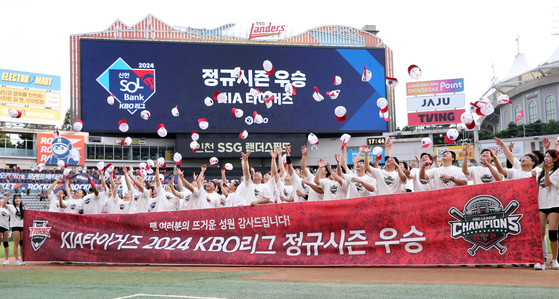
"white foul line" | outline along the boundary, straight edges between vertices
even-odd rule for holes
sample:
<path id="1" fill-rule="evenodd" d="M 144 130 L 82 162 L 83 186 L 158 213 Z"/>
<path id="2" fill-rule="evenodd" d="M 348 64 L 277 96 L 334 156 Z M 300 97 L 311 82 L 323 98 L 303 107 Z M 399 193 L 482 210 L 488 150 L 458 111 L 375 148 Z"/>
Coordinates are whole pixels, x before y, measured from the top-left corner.
<path id="1" fill-rule="evenodd" d="M 226 298 L 208 297 L 199 297 L 191 296 L 171 295 L 166 295 L 148 294 L 134 294 L 134 295 L 122 297 L 114 298 L 117 299 L 122 299 L 138 297 L 143 296 L 152 297 L 156 297 L 175 298 L 183 298 L 202 299 L 224 299 Z"/>

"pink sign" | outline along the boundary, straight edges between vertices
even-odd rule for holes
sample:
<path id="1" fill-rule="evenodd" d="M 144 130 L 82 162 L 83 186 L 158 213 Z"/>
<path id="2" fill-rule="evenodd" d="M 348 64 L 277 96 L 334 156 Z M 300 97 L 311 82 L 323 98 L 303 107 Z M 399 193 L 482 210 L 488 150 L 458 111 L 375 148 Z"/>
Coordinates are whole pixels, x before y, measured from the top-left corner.
<path id="1" fill-rule="evenodd" d="M 462 92 L 464 91 L 464 78 L 454 79 L 438 80 L 430 81 L 414 82 L 406 83 L 406 90 L 407 96 L 431 94 L 449 93 Z"/>

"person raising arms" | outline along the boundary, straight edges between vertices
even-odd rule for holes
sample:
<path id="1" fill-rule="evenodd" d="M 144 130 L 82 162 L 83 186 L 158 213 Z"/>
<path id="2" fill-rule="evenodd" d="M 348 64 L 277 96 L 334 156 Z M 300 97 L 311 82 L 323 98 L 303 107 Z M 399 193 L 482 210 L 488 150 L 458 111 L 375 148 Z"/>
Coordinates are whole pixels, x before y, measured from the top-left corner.
<path id="1" fill-rule="evenodd" d="M 366 172 L 370 173 L 369 175 L 377 181 L 378 195 L 393 194 L 399 194 L 404 188 L 404 184 L 406 183 L 407 179 L 403 169 L 399 166 L 399 162 L 397 158 L 390 155 L 393 142 L 389 137 L 385 143 L 386 150 L 385 151 L 385 169 L 372 168 L 369 163 L 364 163 L 365 169 Z M 369 161 L 369 151 L 368 147 L 365 151 L 365 161 Z"/>
<path id="2" fill-rule="evenodd" d="M 464 186 L 468 184 L 466 177 L 460 168 L 453 166 L 456 158 L 456 154 L 452 151 L 446 151 L 441 155 L 442 167 L 427 170 L 424 168 L 431 163 L 427 162 L 422 164 L 420 170 L 420 179 L 427 180 L 433 180 L 433 184 L 434 190 Z"/>
<path id="3" fill-rule="evenodd" d="M 462 171 L 466 176 L 468 178 L 472 178 L 474 185 L 478 184 L 489 183 L 498 181 L 502 181 L 504 179 L 503 175 L 498 172 L 492 165 L 494 163 L 499 163 L 494 154 L 490 149 L 483 149 L 481 153 L 480 160 L 482 166 L 476 166 L 468 167 L 468 158 L 473 147 L 469 144 L 465 147 L 464 153 L 464 157 L 462 167 Z"/>

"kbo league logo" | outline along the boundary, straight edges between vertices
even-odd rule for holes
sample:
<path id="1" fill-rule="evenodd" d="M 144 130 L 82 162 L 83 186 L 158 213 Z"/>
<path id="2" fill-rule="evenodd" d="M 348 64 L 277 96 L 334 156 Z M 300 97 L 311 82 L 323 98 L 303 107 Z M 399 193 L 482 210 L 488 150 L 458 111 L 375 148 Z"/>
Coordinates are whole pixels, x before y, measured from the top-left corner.
<path id="1" fill-rule="evenodd" d="M 47 227 L 48 221 L 36 220 L 33 221 L 33 226 L 29 227 L 30 231 L 30 235 L 32 247 L 33 247 L 34 251 L 36 251 L 43 245 L 46 240 L 46 239 L 51 237 L 50 233 L 51 227 Z"/>
<path id="2" fill-rule="evenodd" d="M 466 241 L 474 245 L 466 251 L 472 256 L 475 256 L 476 252 L 479 247 L 488 250 L 493 247 L 496 247 L 501 255 L 505 253 L 507 248 L 498 243 L 506 238 L 508 234 L 517 235 L 522 230 L 519 221 L 524 215 L 520 214 L 512 215 L 519 208 L 519 203 L 513 199 L 504 209 L 501 203 L 497 198 L 487 195 L 481 195 L 470 199 L 465 205 L 463 215 L 457 208 L 453 207 L 449 209 L 449 214 L 457 220 L 448 222 L 451 226 L 451 237 L 455 239 L 462 238 Z"/>
<path id="3" fill-rule="evenodd" d="M 151 69 L 133 69 L 123 60 L 119 58 L 102 74 L 97 78 L 97 82 L 103 86 L 119 103 L 119 109 L 127 109 L 132 115 L 139 109 L 145 109 L 145 102 L 156 92 L 155 70 Z"/>

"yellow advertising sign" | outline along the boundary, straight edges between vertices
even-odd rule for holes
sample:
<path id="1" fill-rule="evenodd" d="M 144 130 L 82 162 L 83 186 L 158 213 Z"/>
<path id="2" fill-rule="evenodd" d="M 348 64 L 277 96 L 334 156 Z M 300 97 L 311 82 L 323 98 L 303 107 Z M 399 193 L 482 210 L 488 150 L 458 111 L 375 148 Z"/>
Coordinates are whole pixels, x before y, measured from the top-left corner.
<path id="1" fill-rule="evenodd" d="M 0 103 L 11 105 L 17 104 L 18 105 L 24 105 L 42 107 L 61 108 L 61 98 L 60 93 L 52 92 L 39 91 L 19 89 L 0 87 Z"/>
<path id="2" fill-rule="evenodd" d="M 456 155 L 456 160 L 459 161 L 463 160 L 464 156 L 465 145 L 461 145 L 463 146 L 454 146 L 438 147 L 434 147 L 434 151 L 435 155 L 438 155 L 438 159 L 436 160 L 440 161 L 441 159 L 441 155 L 446 151 L 453 151 Z M 472 145 L 472 149 L 468 158 L 470 160 L 474 160 L 474 148 Z"/>
<path id="3" fill-rule="evenodd" d="M 32 123 L 40 121 L 43 122 L 61 122 L 61 110 L 47 109 L 36 108 L 24 107 L 18 107 L 14 106 L 2 105 L 0 111 L 0 118 L 8 118 L 6 119 L 1 119 L 4 121 L 15 121 L 9 115 L 9 110 L 14 109 L 22 112 L 21 118 L 17 119 L 25 122 L 30 122 Z"/>

